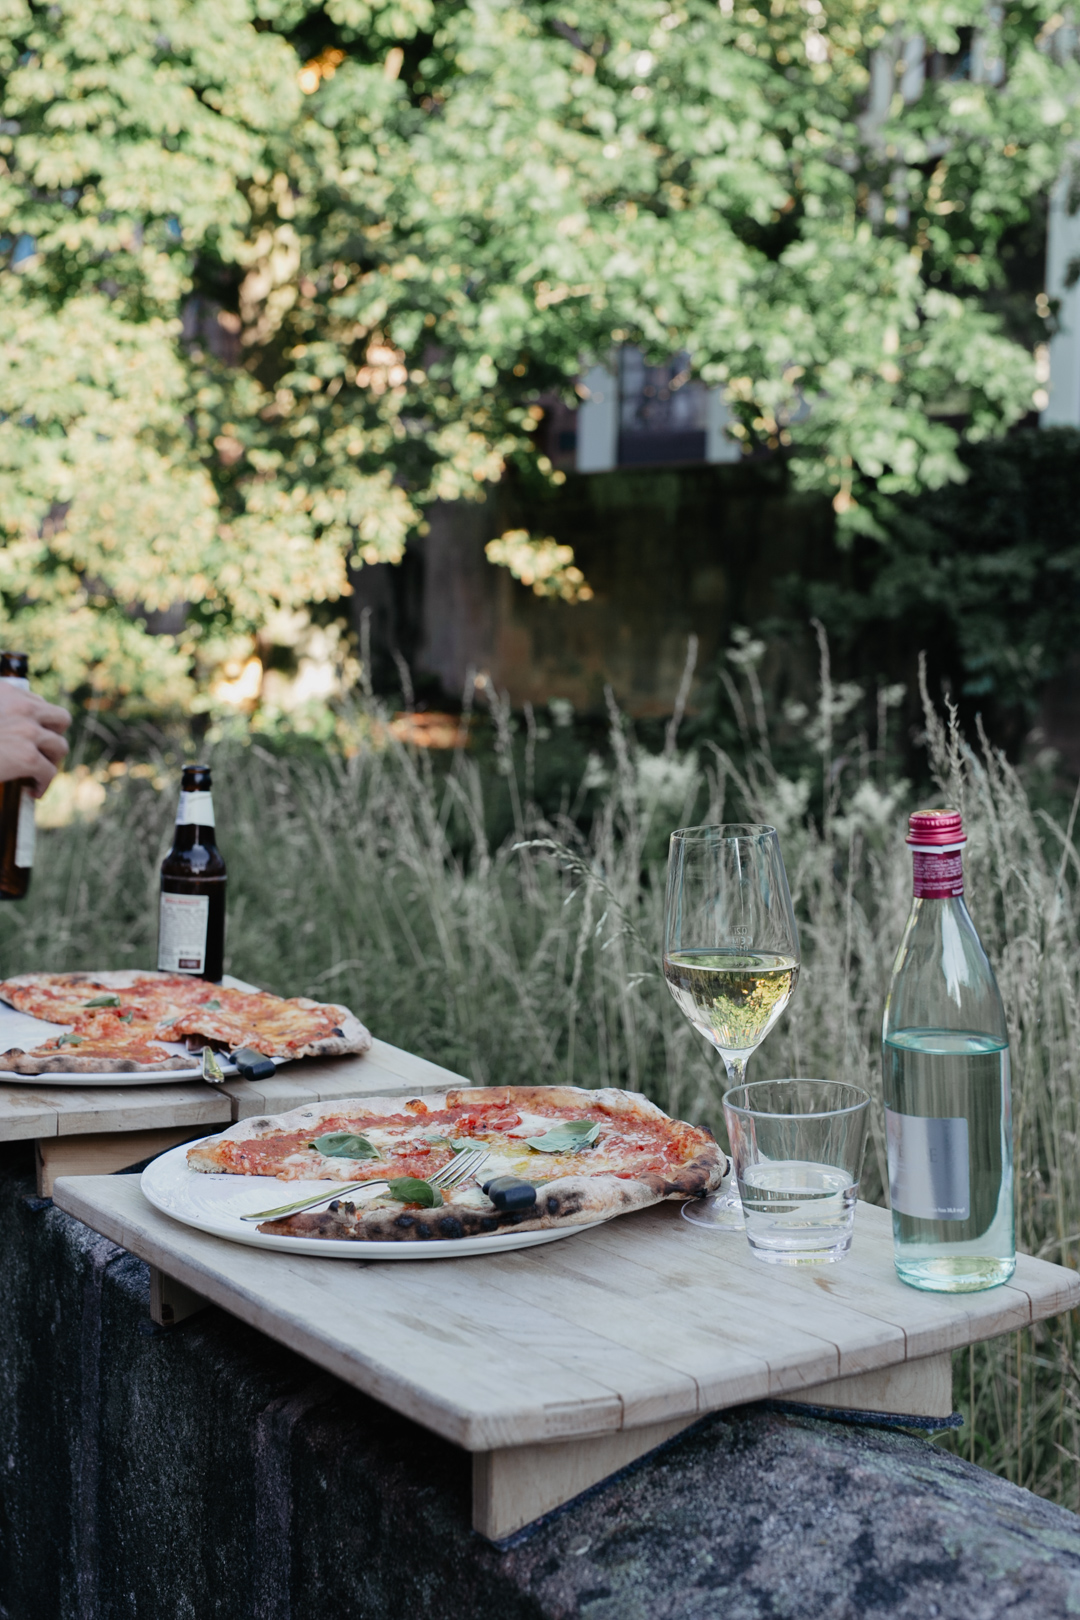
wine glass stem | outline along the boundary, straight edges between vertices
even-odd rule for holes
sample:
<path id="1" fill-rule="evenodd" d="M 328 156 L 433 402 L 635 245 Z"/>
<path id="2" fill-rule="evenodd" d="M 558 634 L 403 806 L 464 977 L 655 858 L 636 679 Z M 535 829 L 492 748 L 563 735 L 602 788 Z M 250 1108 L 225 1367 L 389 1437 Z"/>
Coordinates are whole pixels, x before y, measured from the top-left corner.
<path id="1" fill-rule="evenodd" d="M 749 1054 L 742 1056 L 730 1056 L 722 1054 L 729 1082 L 729 1089 L 745 1083 L 745 1077 Z"/>
<path id="2" fill-rule="evenodd" d="M 741 1055 L 732 1055 L 722 1054 L 728 1078 L 728 1090 L 745 1083 L 746 1070 L 750 1054 Z M 729 1144 L 729 1154 L 730 1168 L 723 1197 L 725 1202 L 734 1208 L 742 1209 L 741 1200 L 739 1195 L 733 1155 Z"/>

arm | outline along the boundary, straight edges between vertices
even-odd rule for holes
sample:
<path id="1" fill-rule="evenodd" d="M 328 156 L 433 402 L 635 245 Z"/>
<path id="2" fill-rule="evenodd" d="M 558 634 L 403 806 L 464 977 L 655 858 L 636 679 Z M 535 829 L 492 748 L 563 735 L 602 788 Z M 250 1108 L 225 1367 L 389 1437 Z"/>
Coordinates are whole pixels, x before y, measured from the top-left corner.
<path id="1" fill-rule="evenodd" d="M 49 703 L 34 693 L 20 689 L 7 679 L 0 679 L 0 782 L 29 778 L 36 798 L 43 794 L 69 751 L 64 735 L 72 718 L 65 709 Z"/>

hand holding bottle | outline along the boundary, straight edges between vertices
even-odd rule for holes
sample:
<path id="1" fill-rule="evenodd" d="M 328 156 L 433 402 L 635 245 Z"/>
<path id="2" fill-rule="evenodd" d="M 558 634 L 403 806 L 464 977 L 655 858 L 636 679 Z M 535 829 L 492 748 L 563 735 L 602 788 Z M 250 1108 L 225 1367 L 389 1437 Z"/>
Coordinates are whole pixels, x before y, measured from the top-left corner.
<path id="1" fill-rule="evenodd" d="M 66 710 L 17 685 L 13 679 L 0 680 L 0 782 L 29 780 L 35 798 L 41 798 L 69 751 L 64 735 L 71 722 L 71 716 Z"/>

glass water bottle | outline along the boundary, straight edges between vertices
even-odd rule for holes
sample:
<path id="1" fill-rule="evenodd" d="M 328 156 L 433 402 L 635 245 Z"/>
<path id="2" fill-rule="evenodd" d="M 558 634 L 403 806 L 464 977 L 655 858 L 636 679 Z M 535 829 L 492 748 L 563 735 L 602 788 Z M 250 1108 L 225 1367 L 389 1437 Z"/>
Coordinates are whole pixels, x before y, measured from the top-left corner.
<path id="1" fill-rule="evenodd" d="M 895 962 L 883 1019 L 882 1051 L 887 1145 L 896 1270 L 901 1280 L 924 1291 L 976 1292 L 1006 1282 L 1015 1269 L 1009 1045 L 1003 1005 L 994 975 L 963 899 L 962 818 L 955 810 L 941 809 L 913 813 L 908 840 L 914 860 L 914 901 Z"/>

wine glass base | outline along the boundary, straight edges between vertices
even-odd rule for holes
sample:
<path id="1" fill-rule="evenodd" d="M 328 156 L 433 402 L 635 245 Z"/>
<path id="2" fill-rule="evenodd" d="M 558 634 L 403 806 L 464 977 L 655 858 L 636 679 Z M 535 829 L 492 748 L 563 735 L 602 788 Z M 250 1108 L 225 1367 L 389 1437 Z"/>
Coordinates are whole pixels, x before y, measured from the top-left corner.
<path id="1" fill-rule="evenodd" d="M 745 1222 L 740 1199 L 736 1188 L 726 1186 L 717 1193 L 683 1204 L 681 1212 L 683 1219 L 694 1225 L 714 1231 L 732 1234 L 745 1232 Z"/>

